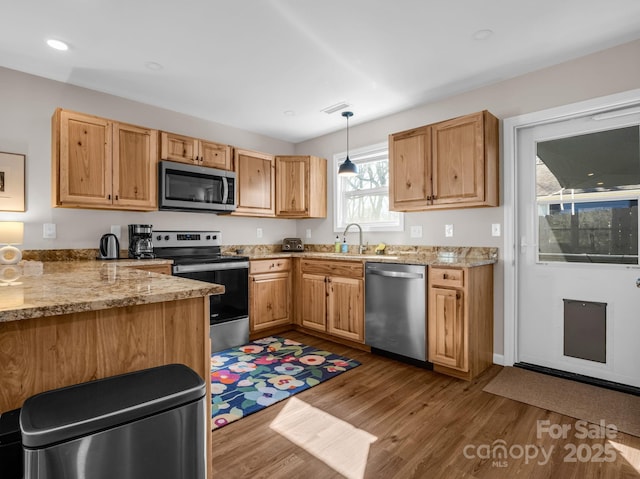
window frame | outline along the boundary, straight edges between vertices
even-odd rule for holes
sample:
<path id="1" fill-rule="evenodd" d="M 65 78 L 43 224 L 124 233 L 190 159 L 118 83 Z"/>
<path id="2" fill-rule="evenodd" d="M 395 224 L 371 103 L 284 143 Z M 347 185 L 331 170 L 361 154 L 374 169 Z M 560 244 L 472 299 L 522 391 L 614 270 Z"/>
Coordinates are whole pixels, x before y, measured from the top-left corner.
<path id="1" fill-rule="evenodd" d="M 347 151 L 334 154 L 333 159 L 333 183 L 334 187 L 333 198 L 333 228 L 335 233 L 342 233 L 344 229 L 349 223 L 340 224 L 342 219 L 342 207 L 344 199 L 347 195 L 340 188 L 340 178 L 338 174 L 339 165 L 346 159 Z M 389 160 L 388 147 L 388 142 L 370 145 L 349 151 L 349 158 L 356 165 L 379 158 L 384 151 L 388 163 Z M 397 232 L 404 231 L 404 214 L 401 212 L 393 212 L 398 214 L 398 223 L 359 223 L 363 231 L 370 232 Z M 385 188 L 368 189 L 367 192 L 377 194 L 386 193 L 387 197 L 389 196 L 389 185 Z M 352 191 L 351 196 L 356 196 Z"/>

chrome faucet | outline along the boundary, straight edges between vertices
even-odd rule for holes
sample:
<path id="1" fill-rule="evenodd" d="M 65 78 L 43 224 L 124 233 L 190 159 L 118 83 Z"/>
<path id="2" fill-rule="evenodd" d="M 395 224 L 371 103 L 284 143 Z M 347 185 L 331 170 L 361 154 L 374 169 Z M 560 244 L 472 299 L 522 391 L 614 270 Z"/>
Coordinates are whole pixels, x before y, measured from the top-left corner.
<path id="1" fill-rule="evenodd" d="M 360 225 L 356 223 L 351 223 L 346 226 L 346 227 L 343 234 L 344 237 L 351 226 L 356 226 L 359 230 L 359 254 L 363 254 L 367 246 L 363 245 L 362 229 Z"/>

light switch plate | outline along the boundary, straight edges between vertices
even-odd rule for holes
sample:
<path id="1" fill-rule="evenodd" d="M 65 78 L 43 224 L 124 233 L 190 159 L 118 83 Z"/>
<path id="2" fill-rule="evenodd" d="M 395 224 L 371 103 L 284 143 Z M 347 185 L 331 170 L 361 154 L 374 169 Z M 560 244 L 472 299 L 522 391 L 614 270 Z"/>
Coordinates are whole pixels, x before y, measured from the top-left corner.
<path id="1" fill-rule="evenodd" d="M 306 237 L 307 239 L 311 239 L 312 235 L 312 233 L 311 229 L 306 229 Z"/>
<path id="2" fill-rule="evenodd" d="M 422 237 L 422 226 L 418 225 L 414 225 L 416 226 L 411 226 L 410 233 L 410 237 L 413 238 L 418 238 Z"/>
<path id="3" fill-rule="evenodd" d="M 263 236 L 263 229 L 261 228 L 257 228 L 256 231 L 257 238 L 262 238 Z"/>
<path id="4" fill-rule="evenodd" d="M 46 239 L 54 239 L 57 237 L 56 230 L 56 224 L 50 223 L 46 223 L 44 224 L 43 225 L 43 238 Z"/>
<path id="5" fill-rule="evenodd" d="M 453 237 L 454 235 L 454 225 L 452 224 L 446 224 L 445 227 L 445 236 L 448 237 Z"/>
<path id="6" fill-rule="evenodd" d="M 499 224 L 492 224 L 492 230 L 491 228 L 492 236 L 497 237 L 501 236 L 501 225 Z"/>

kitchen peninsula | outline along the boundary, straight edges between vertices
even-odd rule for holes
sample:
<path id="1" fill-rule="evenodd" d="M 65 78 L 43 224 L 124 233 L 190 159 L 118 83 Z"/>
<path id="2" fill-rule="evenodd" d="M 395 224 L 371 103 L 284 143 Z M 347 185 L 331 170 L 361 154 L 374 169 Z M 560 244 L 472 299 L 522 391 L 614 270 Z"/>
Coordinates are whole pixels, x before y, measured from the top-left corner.
<path id="1" fill-rule="evenodd" d="M 128 372 L 166 364 L 179 363 L 187 365 L 204 378 L 210 395 L 209 371 L 210 367 L 209 324 L 209 295 L 224 293 L 223 286 L 140 270 L 143 266 L 139 260 L 87 261 L 25 262 L 17 267 L 9 266 L 24 274 L 11 276 L 5 271 L 0 291 L 0 412 L 20 407 L 25 399 L 39 392 Z M 149 260 L 146 264 L 161 264 L 163 260 Z"/>

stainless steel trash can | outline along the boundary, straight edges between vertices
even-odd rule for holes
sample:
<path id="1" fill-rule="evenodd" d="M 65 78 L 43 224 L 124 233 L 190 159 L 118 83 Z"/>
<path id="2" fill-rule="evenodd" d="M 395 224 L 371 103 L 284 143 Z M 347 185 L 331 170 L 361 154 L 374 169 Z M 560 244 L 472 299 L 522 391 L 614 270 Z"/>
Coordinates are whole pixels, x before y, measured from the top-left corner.
<path id="1" fill-rule="evenodd" d="M 20 425 L 25 458 L 25 479 L 139 479 L 143 478 L 166 479 L 204 479 L 206 475 L 206 420 L 205 383 L 194 371 L 184 365 L 173 364 L 89 382 L 39 394 L 25 400 L 20 417 Z"/>

